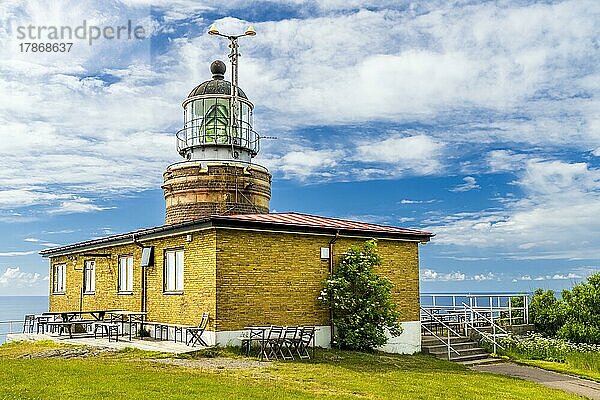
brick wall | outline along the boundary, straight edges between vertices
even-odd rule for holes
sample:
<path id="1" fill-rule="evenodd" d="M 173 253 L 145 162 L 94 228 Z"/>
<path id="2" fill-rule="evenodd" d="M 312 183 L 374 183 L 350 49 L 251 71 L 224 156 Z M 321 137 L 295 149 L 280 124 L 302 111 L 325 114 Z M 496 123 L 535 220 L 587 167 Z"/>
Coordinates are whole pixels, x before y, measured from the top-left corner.
<path id="1" fill-rule="evenodd" d="M 246 326 L 259 324 L 294 325 L 328 325 L 328 310 L 316 301 L 323 283 L 328 274 L 328 260 L 320 260 L 320 247 L 327 247 L 331 237 L 324 236 L 278 233 L 254 232 L 219 229 L 217 235 L 217 330 L 239 330 Z M 378 247 L 384 263 L 377 272 L 389 278 L 394 284 L 393 297 L 405 321 L 419 320 L 418 243 L 380 240 Z M 340 238 L 334 247 L 335 260 L 339 259 L 339 254 L 353 245 L 363 243 L 366 239 L 354 239 Z"/>
<path id="2" fill-rule="evenodd" d="M 210 312 L 209 330 L 237 330 L 249 325 L 260 324 L 299 325 L 328 325 L 328 310 L 317 302 L 317 297 L 328 272 L 328 261 L 320 259 L 320 247 L 327 247 L 331 237 L 327 236 L 220 229 L 192 232 L 192 242 L 186 241 L 186 233 L 142 242 L 144 246 L 155 246 L 154 266 L 147 268 L 147 302 L 148 320 L 196 325 L 202 312 Z M 141 248 L 133 243 L 96 249 L 87 253 L 107 253 L 110 257 L 77 255 L 51 258 L 51 265 L 67 263 L 66 294 L 50 294 L 50 311 L 78 310 L 84 260 L 96 259 L 96 294 L 83 294 L 83 310 L 110 309 L 141 310 Z M 378 248 L 384 262 L 377 272 L 391 279 L 394 284 L 393 295 L 405 321 L 417 321 L 419 316 L 418 243 L 379 239 Z M 163 289 L 163 273 L 164 249 L 184 248 L 184 289 L 182 294 L 164 294 Z M 134 282 L 132 294 L 118 294 L 118 255 L 134 254 Z M 340 238 L 334 246 L 335 260 L 352 245 L 363 243 L 366 239 Z"/>
<path id="3" fill-rule="evenodd" d="M 193 232 L 191 242 L 186 242 L 186 234 L 141 242 L 145 246 L 154 246 L 154 266 L 147 268 L 147 320 L 196 325 L 199 321 L 202 312 L 209 312 L 211 316 L 209 330 L 214 329 L 213 320 L 216 311 L 215 300 L 215 230 Z M 50 261 L 51 266 L 63 263 L 67 264 L 66 281 L 66 294 L 50 294 L 50 311 L 64 311 L 79 310 L 80 292 L 82 285 L 83 264 L 85 260 L 92 259 L 96 260 L 96 281 L 95 294 L 83 294 L 83 310 L 106 309 L 119 309 L 141 311 L 141 279 L 142 269 L 139 265 L 141 258 L 141 247 L 134 244 L 127 244 L 96 249 L 87 253 L 108 253 L 111 257 L 87 257 L 81 254 L 68 257 L 53 257 Z M 184 248 L 184 289 L 182 294 L 163 294 L 163 275 L 164 249 Z M 118 255 L 133 254 L 134 260 L 134 281 L 132 294 L 119 294 L 117 289 L 118 275 Z"/>

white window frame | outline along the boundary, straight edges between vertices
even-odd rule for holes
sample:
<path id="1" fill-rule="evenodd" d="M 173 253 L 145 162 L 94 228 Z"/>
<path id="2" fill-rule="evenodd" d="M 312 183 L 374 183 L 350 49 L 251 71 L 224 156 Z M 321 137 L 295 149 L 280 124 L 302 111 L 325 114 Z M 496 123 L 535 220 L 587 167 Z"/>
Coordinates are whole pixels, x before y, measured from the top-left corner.
<path id="1" fill-rule="evenodd" d="M 84 263 L 84 268 L 83 273 L 84 275 L 83 279 L 84 289 L 83 294 L 95 294 L 95 280 L 96 260 L 85 260 Z"/>
<path id="2" fill-rule="evenodd" d="M 166 250 L 164 253 L 163 286 L 164 293 L 179 293 L 183 292 L 184 286 L 184 249 L 173 249 L 171 250 Z"/>
<path id="3" fill-rule="evenodd" d="M 53 266 L 53 272 L 52 270 L 53 278 L 53 294 L 64 294 L 66 290 L 66 264 L 58 264 Z"/>
<path id="4" fill-rule="evenodd" d="M 133 255 L 124 255 L 118 257 L 118 286 L 117 288 L 119 293 L 129 293 L 133 292 Z"/>

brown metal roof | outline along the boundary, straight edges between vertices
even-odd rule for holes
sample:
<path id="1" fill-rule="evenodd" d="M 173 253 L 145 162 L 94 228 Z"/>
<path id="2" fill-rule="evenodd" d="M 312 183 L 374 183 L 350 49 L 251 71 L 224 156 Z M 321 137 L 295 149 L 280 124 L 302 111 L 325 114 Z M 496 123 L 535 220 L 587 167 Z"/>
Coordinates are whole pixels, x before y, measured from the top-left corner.
<path id="1" fill-rule="evenodd" d="M 268 223 L 272 223 L 293 226 L 312 227 L 339 230 L 337 229 L 375 232 L 380 232 L 404 234 L 412 234 L 428 236 L 433 236 L 433 234 L 428 232 L 411 229 L 376 224 L 332 218 L 291 212 L 289 213 L 254 214 L 219 216 L 218 219 L 229 219 L 243 221 L 243 220 Z"/>
<path id="2" fill-rule="evenodd" d="M 85 241 L 77 243 L 43 250 L 39 253 L 45 257 L 68 254 L 98 247 L 103 244 L 111 244 L 130 243 L 134 240 L 150 239 L 154 235 L 175 234 L 185 231 L 209 227 L 222 228 L 245 228 L 259 230 L 267 230 L 333 234 L 337 233 L 351 235 L 404 239 L 408 240 L 429 241 L 434 234 L 423 231 L 347 220 L 302 214 L 292 212 L 290 213 L 256 214 L 234 215 L 215 215 L 191 221 L 168 225 L 164 225 Z"/>

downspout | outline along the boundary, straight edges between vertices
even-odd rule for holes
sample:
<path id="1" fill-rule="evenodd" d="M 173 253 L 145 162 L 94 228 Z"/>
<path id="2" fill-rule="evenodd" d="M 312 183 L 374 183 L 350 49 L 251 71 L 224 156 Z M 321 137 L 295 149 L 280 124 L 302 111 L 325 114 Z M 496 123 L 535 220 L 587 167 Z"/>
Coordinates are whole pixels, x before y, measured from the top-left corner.
<path id="1" fill-rule="evenodd" d="M 140 267 L 141 269 L 141 312 L 146 312 L 147 304 L 147 299 L 146 280 L 147 282 L 146 275 L 146 268 L 144 267 Z M 132 236 L 132 242 L 137 246 L 143 248 L 144 246 L 140 243 L 137 240 L 135 233 L 133 233 Z"/>
<path id="2" fill-rule="evenodd" d="M 335 236 L 329 241 L 329 276 L 331 277 L 333 274 L 334 264 L 333 251 L 333 247 L 334 243 L 338 240 L 339 236 L 339 230 L 336 230 Z M 330 306 L 330 345 L 333 346 L 334 338 L 334 331 L 333 314 L 333 310 Z"/>

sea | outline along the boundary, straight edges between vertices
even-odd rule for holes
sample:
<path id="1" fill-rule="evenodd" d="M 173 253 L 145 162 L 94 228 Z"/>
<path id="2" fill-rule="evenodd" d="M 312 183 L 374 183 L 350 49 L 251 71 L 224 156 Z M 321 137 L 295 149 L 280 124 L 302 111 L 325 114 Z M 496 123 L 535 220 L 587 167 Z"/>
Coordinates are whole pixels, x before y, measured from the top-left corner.
<path id="1" fill-rule="evenodd" d="M 0 296 L 0 344 L 4 343 L 6 338 L 6 333 L 8 333 L 11 325 L 3 321 L 21 321 L 12 324 L 12 332 L 22 332 L 22 323 L 25 314 L 39 314 L 48 311 L 49 300 L 48 296 Z"/>

